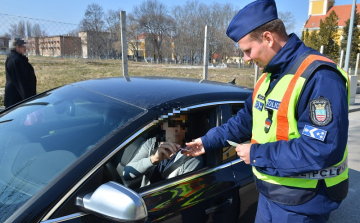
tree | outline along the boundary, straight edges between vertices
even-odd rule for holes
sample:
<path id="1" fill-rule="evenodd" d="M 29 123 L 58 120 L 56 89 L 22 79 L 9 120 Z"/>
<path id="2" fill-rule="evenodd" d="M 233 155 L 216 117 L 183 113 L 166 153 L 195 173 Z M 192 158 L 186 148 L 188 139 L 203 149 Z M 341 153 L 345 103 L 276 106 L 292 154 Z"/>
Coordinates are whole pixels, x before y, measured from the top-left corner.
<path id="1" fill-rule="evenodd" d="M 104 17 L 106 22 L 107 31 L 111 33 L 110 34 L 107 43 L 107 53 L 110 57 L 115 58 L 119 53 L 121 48 L 121 44 L 120 19 L 120 14 L 121 10 L 119 9 L 117 10 L 110 10 L 106 13 Z"/>
<path id="2" fill-rule="evenodd" d="M 209 12 L 208 7 L 202 3 L 195 1 L 187 1 L 185 5 L 181 6 L 177 6 L 172 9 L 172 14 L 176 22 L 176 33 L 174 41 L 174 45 L 175 47 L 174 51 L 179 60 L 189 61 L 192 65 L 196 58 L 201 56 L 202 51 L 204 44 L 204 31 L 206 23 L 205 22 L 208 16 Z"/>
<path id="3" fill-rule="evenodd" d="M 101 32 L 105 30 L 104 14 L 103 9 L 102 7 L 95 3 L 88 5 L 83 19 L 81 22 L 81 29 L 84 31 L 92 31 Z"/>
<path id="4" fill-rule="evenodd" d="M 320 28 L 318 38 L 320 45 L 324 45 L 324 50 L 323 54 L 327 56 L 331 59 L 333 60 L 337 60 L 338 58 L 339 46 L 337 43 L 337 39 L 339 38 L 338 33 L 338 17 L 334 10 L 332 11 L 329 16 L 325 18 L 325 22 L 324 23 L 321 19 L 320 22 Z"/>
<path id="5" fill-rule="evenodd" d="M 303 34 L 303 39 L 302 40 L 304 41 L 305 45 L 307 45 L 308 47 L 310 34 L 308 29 L 306 29 L 304 34 L 304 31 Z"/>
<path id="6" fill-rule="evenodd" d="M 306 46 L 310 47 L 314 49 L 319 50 L 321 45 L 319 41 L 319 36 L 318 31 L 315 30 L 313 31 L 309 34 L 308 42 L 307 40 Z"/>
<path id="7" fill-rule="evenodd" d="M 27 21 L 26 24 L 26 31 L 28 39 L 30 37 L 32 37 L 32 27 L 33 27 L 31 23 L 32 22 Z"/>
<path id="8" fill-rule="evenodd" d="M 14 37 L 20 38 L 24 38 L 26 37 L 26 33 L 25 22 L 23 21 L 19 21 L 18 24 L 12 24 L 10 25 L 10 29 L 9 31 L 11 36 Z"/>
<path id="9" fill-rule="evenodd" d="M 106 28 L 105 27 L 104 15 L 103 8 L 94 2 L 93 4 L 88 5 L 83 18 L 80 24 L 80 29 L 87 32 L 87 39 L 86 43 L 89 50 L 91 57 L 99 58 L 108 51 L 106 46 L 108 35 L 104 32 Z"/>
<path id="10" fill-rule="evenodd" d="M 46 34 L 44 30 L 43 32 L 39 24 L 37 23 L 35 23 L 32 27 L 32 35 L 33 37 L 37 37 L 46 36 Z"/>
<path id="11" fill-rule="evenodd" d="M 128 43 L 129 51 L 130 49 L 133 53 L 134 58 L 137 62 L 139 55 L 139 54 L 141 47 L 141 42 L 140 38 L 144 38 L 146 37 L 146 34 L 142 35 L 140 30 L 139 24 L 135 18 L 136 17 L 132 14 L 129 14 L 127 20 L 127 29 Z"/>
<path id="12" fill-rule="evenodd" d="M 287 31 L 290 32 L 292 32 L 295 26 L 296 22 L 295 18 L 294 20 L 294 15 L 290 12 L 289 11 L 281 12 L 279 10 L 279 20 L 280 18 L 283 22 Z"/>
<path id="13" fill-rule="evenodd" d="M 360 45 L 359 36 L 360 35 L 358 27 L 357 26 L 359 23 L 359 17 L 360 17 L 358 13 L 355 13 L 354 20 L 353 32 L 352 37 L 351 46 L 350 51 L 351 49 L 350 58 L 350 66 L 354 66 L 356 62 L 357 55 L 359 52 L 359 43 Z M 347 44 L 349 31 L 350 25 L 350 18 L 346 21 L 346 25 L 343 30 L 341 45 L 341 49 L 344 50 L 345 56 L 346 54 Z"/>
<path id="14" fill-rule="evenodd" d="M 215 3 L 211 5 L 207 5 L 200 3 L 197 1 L 189 1 L 183 6 L 176 6 L 172 11 L 173 16 L 177 24 L 177 28 L 175 42 L 175 54 L 180 55 L 180 59 L 184 57 L 189 58 L 191 65 L 195 60 L 199 60 L 203 58 L 204 39 L 205 35 L 204 31 L 206 25 L 208 26 L 209 38 L 209 54 L 211 59 L 215 53 L 222 56 L 220 57 L 225 60 L 230 56 L 232 56 L 235 52 L 233 41 L 226 36 L 226 31 L 229 24 L 236 12 L 230 4 L 221 4 Z"/>
<path id="15" fill-rule="evenodd" d="M 161 62 L 163 52 L 162 51 L 162 44 L 165 37 L 170 36 L 175 29 L 175 21 L 168 13 L 167 7 L 163 4 L 156 0 L 146 0 L 139 6 L 135 6 L 132 14 L 133 14 L 139 25 L 139 27 L 143 32 L 147 34 L 147 38 L 153 46 L 153 58 L 157 57 Z"/>

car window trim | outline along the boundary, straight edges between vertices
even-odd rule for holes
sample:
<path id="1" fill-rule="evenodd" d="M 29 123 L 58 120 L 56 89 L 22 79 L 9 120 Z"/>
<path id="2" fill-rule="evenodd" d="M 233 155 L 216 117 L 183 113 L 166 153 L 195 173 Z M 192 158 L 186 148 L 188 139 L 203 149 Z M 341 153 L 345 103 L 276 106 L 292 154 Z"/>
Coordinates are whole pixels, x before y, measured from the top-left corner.
<path id="1" fill-rule="evenodd" d="M 125 147 L 132 141 L 137 137 L 154 125 L 161 121 L 160 119 L 167 118 L 175 114 L 179 114 L 181 112 L 204 107 L 221 105 L 224 104 L 232 104 L 243 103 L 246 101 L 217 101 L 219 102 L 214 102 L 195 105 L 183 108 L 173 109 L 173 112 L 166 115 L 162 115 L 158 120 L 155 120 L 151 122 L 137 132 L 126 140 L 109 154 L 94 167 L 80 180 L 59 200 L 43 218 L 40 222 L 46 221 L 50 218 L 63 203 L 82 185 L 86 180 L 102 166 L 109 160 L 118 152 Z M 223 165 L 228 165 L 227 163 Z M 210 171 L 213 169 L 209 170 Z"/>
<path id="2" fill-rule="evenodd" d="M 234 161 L 230 161 L 226 163 L 216 167 L 208 169 L 200 173 L 191 175 L 189 176 L 170 183 L 165 184 L 161 186 L 147 190 L 138 194 L 142 197 L 144 197 L 149 195 L 160 191 L 171 187 L 181 183 L 187 182 L 199 177 L 210 174 L 210 173 L 215 172 L 221 170 L 238 163 L 243 162 L 243 160 L 239 160 L 241 159 Z"/>
<path id="3" fill-rule="evenodd" d="M 69 215 L 61 217 L 54 219 L 47 220 L 45 221 L 41 221 L 41 223 L 57 223 L 66 221 L 71 220 L 82 217 L 88 215 L 88 213 L 83 212 L 80 212 L 76 213 Z"/>

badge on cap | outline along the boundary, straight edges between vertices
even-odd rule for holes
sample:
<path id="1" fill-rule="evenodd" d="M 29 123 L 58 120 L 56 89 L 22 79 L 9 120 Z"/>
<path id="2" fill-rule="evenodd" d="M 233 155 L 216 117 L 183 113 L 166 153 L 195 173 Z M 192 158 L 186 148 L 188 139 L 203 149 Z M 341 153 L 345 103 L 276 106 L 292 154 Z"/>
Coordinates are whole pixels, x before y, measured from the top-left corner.
<path id="1" fill-rule="evenodd" d="M 310 112 L 309 116 L 312 123 L 317 126 L 325 126 L 329 124 L 332 120 L 332 114 L 331 105 L 330 101 L 322 96 L 319 97 L 319 98 L 311 100 L 309 103 L 309 108 Z"/>

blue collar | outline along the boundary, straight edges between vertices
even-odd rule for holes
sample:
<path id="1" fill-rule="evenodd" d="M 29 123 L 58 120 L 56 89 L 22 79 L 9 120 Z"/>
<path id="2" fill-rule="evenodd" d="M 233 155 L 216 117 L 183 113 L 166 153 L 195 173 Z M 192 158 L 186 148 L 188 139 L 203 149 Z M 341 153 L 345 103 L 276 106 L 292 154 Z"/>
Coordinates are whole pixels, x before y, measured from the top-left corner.
<path id="1" fill-rule="evenodd" d="M 289 35 L 289 39 L 282 49 L 276 54 L 265 68 L 263 72 L 267 72 L 272 74 L 272 79 L 277 79 L 283 76 L 284 72 L 288 71 L 297 59 L 300 56 L 305 52 L 309 50 L 311 48 L 306 47 L 304 43 L 298 38 L 296 34 L 293 33 Z"/>

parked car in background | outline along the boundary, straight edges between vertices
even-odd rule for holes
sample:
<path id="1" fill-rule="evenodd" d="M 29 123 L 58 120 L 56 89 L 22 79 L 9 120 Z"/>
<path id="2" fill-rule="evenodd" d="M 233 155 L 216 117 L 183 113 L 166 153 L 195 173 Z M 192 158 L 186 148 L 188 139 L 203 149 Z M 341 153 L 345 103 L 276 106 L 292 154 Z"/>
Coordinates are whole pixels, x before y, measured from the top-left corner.
<path id="1" fill-rule="evenodd" d="M 190 79 L 179 79 L 156 77 L 131 77 L 130 81 L 120 78 L 111 78 L 91 80 L 71 84 L 42 93 L 8 108 L 0 113 L 0 222 L 189 222 L 249 222 L 254 221 L 258 196 L 254 183 L 251 168 L 237 157 L 234 147 L 221 148 L 203 155 L 204 165 L 198 170 L 142 187 L 138 179 L 128 181 L 123 178 L 123 169 L 136 153 L 146 139 L 153 136 L 163 121 L 177 114 L 186 114 L 188 118 L 188 134 L 195 136 L 225 122 L 244 106 L 245 99 L 251 94 L 251 90 L 227 83 L 220 83 Z"/>

